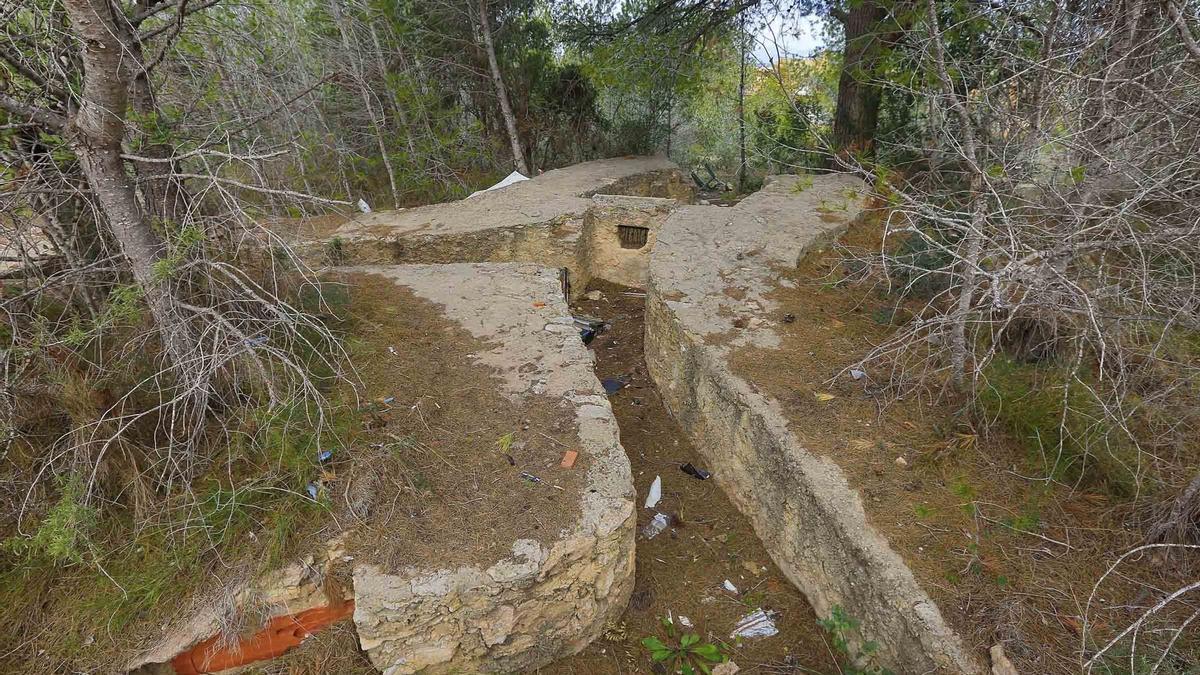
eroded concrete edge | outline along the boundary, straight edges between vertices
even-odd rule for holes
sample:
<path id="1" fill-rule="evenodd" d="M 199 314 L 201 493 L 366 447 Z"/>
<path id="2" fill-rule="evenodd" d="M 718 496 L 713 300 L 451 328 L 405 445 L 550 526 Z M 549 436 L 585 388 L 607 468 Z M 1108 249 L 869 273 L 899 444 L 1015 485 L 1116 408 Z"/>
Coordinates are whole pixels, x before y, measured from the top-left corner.
<path id="1" fill-rule="evenodd" d="M 899 555 L 867 521 L 860 498 L 836 463 L 802 448 L 776 404 L 731 372 L 728 343 L 706 344 L 705 336 L 728 332 L 735 317 L 726 290 L 733 283 L 743 295 L 737 302 L 756 318 L 775 310 L 763 295 L 773 277 L 771 265 L 783 263 L 794 266 L 808 248 L 835 236 L 861 207 L 861 200 L 848 195 L 862 184 L 842 176 L 824 176 L 813 179 L 791 177 L 769 183 L 759 195 L 721 213 L 714 207 L 691 207 L 675 212 L 663 227 L 652 255 L 646 322 L 646 361 L 665 403 L 706 458 L 720 485 L 751 523 L 779 568 L 802 590 L 817 613 L 827 617 L 836 604 L 861 622 L 861 638 L 878 643 L 878 660 L 899 673 L 983 673 L 980 659 L 968 652 Z M 766 321 L 739 333 L 732 343 L 772 346 L 778 342 Z M 840 212 L 841 218 L 818 218 Z"/>

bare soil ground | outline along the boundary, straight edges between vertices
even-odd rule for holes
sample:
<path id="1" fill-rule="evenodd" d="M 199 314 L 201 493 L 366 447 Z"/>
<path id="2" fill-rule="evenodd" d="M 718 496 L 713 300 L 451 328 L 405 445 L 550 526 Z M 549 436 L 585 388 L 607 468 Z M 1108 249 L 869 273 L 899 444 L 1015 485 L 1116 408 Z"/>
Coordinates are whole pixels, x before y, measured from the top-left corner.
<path id="1" fill-rule="evenodd" d="M 1119 554 L 1141 543 L 1133 505 L 1093 489 L 1037 479 L 1046 471 L 1020 444 L 1002 433 L 983 434 L 960 404 L 947 398 L 914 397 L 885 406 L 878 372 L 857 380 L 842 370 L 890 334 L 896 299 L 855 287 L 829 283 L 839 277 L 837 253 L 825 249 L 810 256 L 796 270 L 780 270 L 781 285 L 769 296 L 780 305 L 775 328 L 782 338 L 780 349 L 740 348 L 732 359 L 735 372 L 778 402 L 803 446 L 837 461 L 861 495 L 872 525 L 886 536 L 970 647 L 981 654 L 1000 642 L 1021 673 L 1078 673 L 1086 614 L 1090 649 L 1102 644 L 1165 594 L 1187 582 L 1182 570 L 1154 555 L 1139 556 L 1098 589 L 1089 612 L 1085 609 L 1094 585 Z M 1164 672 L 1186 672 L 1200 660 L 1195 634 L 1183 636 Z M 878 249 L 877 227 L 867 221 L 853 225 L 842 240 L 851 245 Z M 1127 657 L 1124 666 L 1103 666 L 1099 672 L 1130 672 Z"/>
<path id="2" fill-rule="evenodd" d="M 591 345 L 597 359 L 596 374 L 601 378 L 628 378 L 628 386 L 609 397 L 620 427 L 621 441 L 629 456 L 638 495 L 638 529 L 635 588 L 632 601 L 620 619 L 610 624 L 605 636 L 578 655 L 539 670 L 548 675 L 656 672 L 646 649 L 639 644 L 644 637 L 657 636 L 667 641 L 660 618 L 686 616 L 695 628 L 681 628 L 721 647 L 744 673 L 838 672 L 832 650 L 803 596 L 775 567 L 746 519 L 731 504 L 714 480 L 701 481 L 686 474 L 679 467 L 689 462 L 703 469 L 705 463 L 667 412 L 647 374 L 643 357 L 645 296 L 635 289 L 601 283 L 589 287 L 602 292 L 602 300 L 582 300 L 573 307 L 576 312 L 610 321 L 612 329 L 598 336 Z M 778 636 L 737 641 L 729 637 L 738 619 L 759 608 L 775 611 Z M 672 514 L 672 527 L 650 540 L 640 533 L 654 515 L 655 510 L 641 508 L 654 477 L 661 476 L 663 497 L 656 510 Z M 738 588 L 736 595 L 721 586 L 727 578 Z"/>
<path id="3" fill-rule="evenodd" d="M 439 307 L 380 277 L 359 274 L 350 279 L 354 358 L 365 387 L 365 422 L 370 436 L 357 443 L 355 452 L 366 452 L 372 461 L 357 458 L 343 485 L 350 504 L 371 514 L 355 528 L 349 545 L 358 554 L 398 567 L 425 564 L 444 566 L 472 561 L 487 565 L 510 554 L 512 542 L 523 538 L 549 543 L 578 519 L 588 459 L 582 456 L 571 471 L 559 466 L 565 449 L 578 444 L 574 411 L 559 402 L 530 395 L 516 402 L 502 394 L 500 380 L 472 357 L 490 347 L 444 315 Z M 524 471 L 545 481 L 538 485 L 520 478 Z"/>

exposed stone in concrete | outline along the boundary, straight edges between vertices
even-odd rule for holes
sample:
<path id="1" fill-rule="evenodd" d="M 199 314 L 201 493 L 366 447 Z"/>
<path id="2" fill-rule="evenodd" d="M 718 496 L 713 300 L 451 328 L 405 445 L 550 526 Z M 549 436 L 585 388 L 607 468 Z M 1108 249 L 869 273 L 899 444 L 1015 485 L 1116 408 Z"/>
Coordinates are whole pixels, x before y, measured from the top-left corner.
<path id="1" fill-rule="evenodd" d="M 727 358 L 736 345 L 778 346 L 780 338 L 763 318 L 778 309 L 765 295 L 772 282 L 772 267 L 794 267 L 807 249 L 833 238 L 861 209 L 862 182 L 846 175 L 770 178 L 762 190 L 732 208 L 693 206 L 677 209 L 661 228 L 651 260 L 647 310 L 646 361 L 667 405 L 706 456 L 719 483 L 752 524 L 781 570 L 802 590 L 819 615 L 827 616 L 836 604 L 861 621 L 861 638 L 878 642 L 880 660 L 897 672 L 982 673 L 983 665 L 965 649 L 899 555 L 868 523 L 860 499 L 834 461 L 803 449 L 775 404 L 733 373 Z"/>
<path id="2" fill-rule="evenodd" d="M 632 590 L 634 566 L 634 493 L 630 468 L 608 400 L 593 371 L 593 357 L 579 338 L 562 295 L 557 271 L 529 264 L 453 264 L 346 268 L 338 271 L 378 274 L 445 308 L 445 314 L 491 346 L 479 354 L 479 362 L 498 371 L 504 394 L 515 398 L 534 397 L 573 409 L 579 433 L 574 448 L 589 459 L 585 482 L 578 495 L 581 518 L 548 544 L 526 539 L 513 541 L 510 556 L 452 568 L 421 567 L 387 571 L 371 561 L 346 558 L 337 542 L 331 543 L 325 560 L 294 565 L 235 594 L 235 607 L 267 606 L 266 616 L 278 616 L 326 603 L 327 579 L 338 568 L 351 574 L 354 618 L 361 646 L 376 667 L 388 674 L 527 671 L 581 650 L 599 635 L 606 621 L 621 614 Z M 190 645 L 215 633 L 222 622 L 219 610 L 203 613 L 130 666 L 165 662 Z M 440 533 L 452 545 L 458 535 L 452 528 Z"/>
<path id="3" fill-rule="evenodd" d="M 690 184 L 674 163 L 659 157 L 601 159 L 551 171 L 531 179 L 460 201 L 362 215 L 342 226 L 328 239 L 297 244 L 297 248 L 314 266 L 387 263 L 530 262 L 569 270 L 572 287 L 580 292 L 597 271 L 589 266 L 587 250 L 596 228 L 589 228 L 589 214 L 595 210 L 619 212 L 631 219 L 660 219 L 674 204 L 692 199 Z M 616 281 L 638 277 L 639 263 L 632 263 L 629 270 L 621 270 Z M 616 259 L 643 257 L 635 252 L 611 256 Z"/>

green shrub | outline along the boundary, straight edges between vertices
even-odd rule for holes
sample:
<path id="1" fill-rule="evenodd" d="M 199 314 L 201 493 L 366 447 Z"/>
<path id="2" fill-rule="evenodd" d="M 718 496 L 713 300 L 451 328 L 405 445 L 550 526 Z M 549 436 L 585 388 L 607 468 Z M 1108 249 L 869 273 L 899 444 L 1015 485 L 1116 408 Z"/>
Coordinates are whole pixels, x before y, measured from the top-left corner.
<path id="1" fill-rule="evenodd" d="M 58 565 L 79 564 L 83 562 L 83 555 L 90 545 L 90 536 L 96 525 L 96 514 L 93 508 L 83 503 L 84 491 L 81 480 L 77 475 L 61 482 L 59 500 L 49 511 L 32 538 L 26 539 L 15 537 L 8 539 L 4 544 L 5 549 L 14 553 L 45 558 Z"/>
<path id="2" fill-rule="evenodd" d="M 818 625 L 827 632 L 836 652 L 849 661 L 850 665 L 840 671 L 845 675 L 892 675 L 891 671 L 881 667 L 864 665 L 869 662 L 878 650 L 878 644 L 873 641 L 865 641 L 859 650 L 854 649 L 852 643 L 853 635 L 859 630 L 860 622 L 851 616 L 839 605 L 834 605 L 828 618 L 818 620 Z"/>
<path id="3" fill-rule="evenodd" d="M 1128 496 L 1136 491 L 1137 477 L 1130 468 L 1136 465 L 1136 450 L 1120 430 L 1114 428 L 1093 395 L 1085 386 L 1074 380 L 1063 366 L 1055 364 L 1025 364 L 999 355 L 991 361 L 984 371 L 985 384 L 978 393 L 976 402 L 986 423 L 996 425 L 1013 436 L 1025 447 L 1031 465 L 1058 480 L 1070 483 L 1082 482 L 1120 496 Z"/>
<path id="4" fill-rule="evenodd" d="M 952 279 L 949 273 L 953 266 L 953 260 L 947 252 L 934 244 L 928 236 L 939 236 L 935 232 L 931 235 L 914 235 L 906 237 L 890 256 L 889 267 L 893 277 L 901 284 L 895 291 L 902 297 L 914 296 L 920 298 L 931 298 L 945 291 L 949 286 Z"/>

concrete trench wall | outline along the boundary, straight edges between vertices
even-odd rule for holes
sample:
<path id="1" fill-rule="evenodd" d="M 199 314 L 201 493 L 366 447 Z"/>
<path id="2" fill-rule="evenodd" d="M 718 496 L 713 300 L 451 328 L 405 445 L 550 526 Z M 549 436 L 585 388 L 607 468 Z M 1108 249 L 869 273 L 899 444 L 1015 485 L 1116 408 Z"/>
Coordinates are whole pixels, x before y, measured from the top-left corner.
<path id="1" fill-rule="evenodd" d="M 694 189 L 688 178 L 675 166 L 669 168 L 661 168 L 620 178 L 602 187 L 582 193 L 583 197 L 591 197 L 598 194 L 667 199 L 690 203 L 694 196 Z"/>
<path id="2" fill-rule="evenodd" d="M 644 285 L 652 240 L 640 252 L 620 248 L 616 238 L 616 221 L 657 226 L 674 206 L 692 201 L 694 194 L 689 182 L 674 164 L 662 158 L 619 158 L 585 163 L 548 172 L 536 178 L 460 201 L 363 215 L 340 227 L 331 237 L 292 244 L 307 264 L 315 268 L 370 264 L 437 264 L 463 262 L 529 262 L 567 270 L 571 289 L 577 297 L 593 277 L 638 286 Z"/>
<path id="3" fill-rule="evenodd" d="M 318 247 L 309 246 L 305 257 L 319 266 L 390 264 L 447 264 L 463 262 L 534 262 L 547 267 L 576 268 L 577 246 L 584 221 L 583 217 L 570 214 L 556 217 L 546 222 L 485 229 L 451 234 L 413 233 L 400 237 L 387 236 L 338 239 L 336 244 L 331 240 Z"/>
<path id="4" fill-rule="evenodd" d="M 560 288 L 558 271 L 536 265 L 511 263 L 366 267 L 355 270 L 391 277 L 421 297 L 446 306 L 446 317 L 459 321 L 482 339 L 502 341 L 496 349 L 480 355 L 479 362 L 499 369 L 508 395 L 523 396 L 531 393 L 564 401 L 575 411 L 579 453 L 590 458 L 586 484 L 580 496 L 581 516 L 576 525 L 548 547 L 526 539 L 513 542 L 512 555 L 487 567 L 465 566 L 449 570 L 408 569 L 388 574 L 372 564 L 358 564 L 354 569 L 355 622 L 361 646 L 384 673 L 518 672 L 531 670 L 579 651 L 600 635 L 605 622 L 623 612 L 633 587 L 635 518 L 631 470 L 608 399 L 594 374 L 594 356 L 580 341 Z M 540 302 L 557 317 L 547 323 L 542 313 L 530 309 L 531 299 Z"/>
<path id="5" fill-rule="evenodd" d="M 599 636 L 606 622 L 622 614 L 633 588 L 635 519 L 631 470 L 609 402 L 593 371 L 593 355 L 581 342 L 561 291 L 558 270 L 527 264 L 482 264 L 361 266 L 342 271 L 386 276 L 420 297 L 443 306 L 446 315 L 492 346 L 473 361 L 498 370 L 500 388 L 510 397 L 538 396 L 573 411 L 578 433 L 573 447 L 589 460 L 579 496 L 580 518 L 545 545 L 525 538 L 512 542 L 511 554 L 500 559 L 449 568 L 419 567 L 386 570 L 370 561 L 346 556 L 341 536 L 329 542 L 324 552 L 227 592 L 228 602 L 198 607 L 185 623 L 173 626 L 161 641 L 129 661 L 127 670 L 143 673 L 170 673 L 166 664 L 214 635 L 236 614 L 253 614 L 263 621 L 353 599 L 353 619 L 361 647 L 379 670 L 390 675 L 429 673 L 525 672 L 576 653 Z M 349 584 L 328 583 L 348 578 Z"/>
<path id="6" fill-rule="evenodd" d="M 599 279 L 623 285 L 644 288 L 648 283 L 650 256 L 656 242 L 658 230 L 676 204 L 673 200 L 605 195 L 592 196 L 596 205 L 586 212 L 576 251 L 575 270 L 570 278 L 581 280 L 572 284 L 581 291 L 591 279 Z M 622 248 L 618 228 L 629 225 L 647 228 L 647 240 L 644 246 L 637 249 Z"/>
<path id="7" fill-rule="evenodd" d="M 809 247 L 836 235 L 843 224 L 824 223 L 816 209 L 839 200 L 847 182 L 837 177 L 817 177 L 812 187 L 797 193 L 794 177 L 768 183 L 763 192 L 731 209 L 691 207 L 675 212 L 663 227 L 653 255 L 647 297 L 646 362 L 664 402 L 706 458 L 720 485 L 751 523 L 779 568 L 802 590 L 818 615 L 828 616 L 836 604 L 861 622 L 860 639 L 878 643 L 878 660 L 898 673 L 983 673 L 979 659 L 968 652 L 898 554 L 868 523 L 859 497 L 835 462 L 809 452 L 800 445 L 774 401 L 761 395 L 731 371 L 727 342 L 707 338 L 724 333 L 718 305 L 726 302 L 724 279 L 740 280 L 748 305 L 769 316 L 769 301 L 761 295 L 777 264 L 794 265 Z M 771 336 L 765 331 L 758 337 L 769 345 Z"/>

